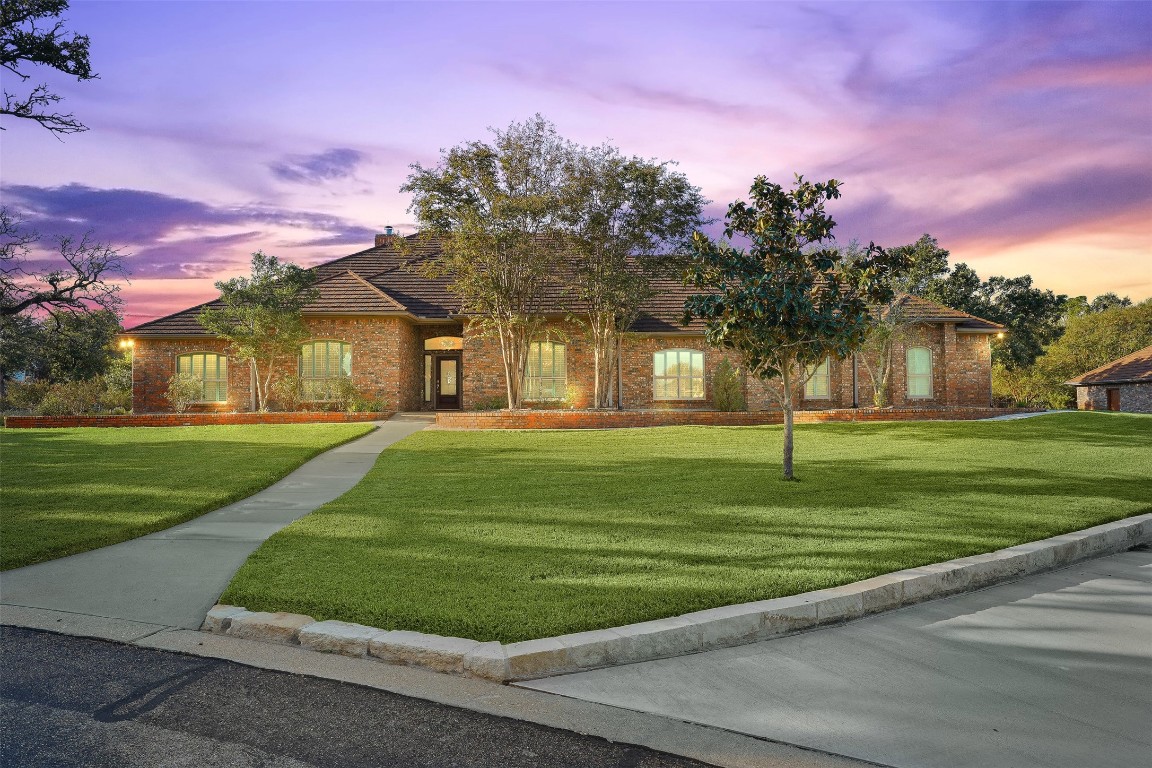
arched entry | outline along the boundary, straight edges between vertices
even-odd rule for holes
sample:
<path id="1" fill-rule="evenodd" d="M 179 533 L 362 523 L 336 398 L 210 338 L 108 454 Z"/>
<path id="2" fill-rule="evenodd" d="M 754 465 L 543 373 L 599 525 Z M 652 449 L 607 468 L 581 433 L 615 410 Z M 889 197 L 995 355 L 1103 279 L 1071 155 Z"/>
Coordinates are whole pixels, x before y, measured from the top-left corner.
<path id="1" fill-rule="evenodd" d="M 460 410 L 462 403 L 462 360 L 463 338 L 455 336 L 442 336 L 424 340 L 424 402 L 436 410 Z"/>

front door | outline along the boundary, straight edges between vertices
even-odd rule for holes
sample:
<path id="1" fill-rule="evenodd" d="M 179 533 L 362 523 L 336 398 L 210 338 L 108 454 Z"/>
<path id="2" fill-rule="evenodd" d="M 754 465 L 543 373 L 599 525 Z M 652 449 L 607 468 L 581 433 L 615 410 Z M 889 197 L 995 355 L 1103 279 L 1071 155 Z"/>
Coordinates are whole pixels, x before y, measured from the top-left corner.
<path id="1" fill-rule="evenodd" d="M 448 410 L 461 409 L 461 385 L 460 381 L 461 361 L 461 355 L 437 355 L 434 360 L 434 407 L 438 410 Z"/>
<path id="2" fill-rule="evenodd" d="M 1106 390 L 1107 400 L 1107 407 L 1109 411 L 1120 411 L 1120 392 L 1119 388 L 1109 388 Z"/>

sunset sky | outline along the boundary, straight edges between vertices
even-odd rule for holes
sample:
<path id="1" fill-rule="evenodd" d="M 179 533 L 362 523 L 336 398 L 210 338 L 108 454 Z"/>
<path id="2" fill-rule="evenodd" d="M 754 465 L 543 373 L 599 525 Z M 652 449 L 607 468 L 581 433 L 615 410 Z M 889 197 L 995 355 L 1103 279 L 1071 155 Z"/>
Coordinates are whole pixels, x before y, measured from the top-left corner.
<path id="1" fill-rule="evenodd" d="M 37 125 L 7 120 L 2 138 L 2 199 L 44 235 L 85 232 L 131 253 L 132 284 L 125 289 L 127 327 L 212 297 L 212 281 L 245 272 L 250 252 L 259 249 L 305 265 L 360 250 L 387 224 L 412 232 L 407 196 L 398 192 L 411 162 L 434 163 L 441 148 L 486 136 L 486 129 L 542 113 L 568 138 L 584 143 L 613 142 L 626 153 L 672 161 L 705 192 L 717 217 L 760 173 L 786 184 L 797 171 L 812 179 L 840 178 L 844 197 L 834 206 L 839 238 L 902 245 L 927 232 L 983 276 L 1031 274 L 1039 286 L 1074 295 L 1113 291 L 1139 300 L 1152 296 L 1152 3 L 645 3 L 123 2 L 73 0 L 67 28 L 90 35 L 97 81 L 77 84 L 41 72 L 90 131 L 58 140 Z"/>

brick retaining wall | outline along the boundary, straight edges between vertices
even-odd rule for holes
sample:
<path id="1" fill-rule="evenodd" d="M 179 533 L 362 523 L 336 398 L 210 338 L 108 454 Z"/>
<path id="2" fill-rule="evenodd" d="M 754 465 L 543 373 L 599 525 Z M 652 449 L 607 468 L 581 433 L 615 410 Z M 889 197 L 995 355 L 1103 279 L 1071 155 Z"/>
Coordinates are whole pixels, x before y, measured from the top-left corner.
<path id="1" fill-rule="evenodd" d="M 269 424 L 341 423 L 377 421 L 389 418 L 392 413 L 337 413 L 331 412 L 249 413 L 208 413 L 108 415 L 96 416 L 6 416 L 3 424 L 7 428 L 63 428 L 86 427 L 154 427 Z"/>
<path id="2" fill-rule="evenodd" d="M 612 411 L 562 410 L 517 411 L 441 412 L 436 413 L 436 427 L 444 429 L 596 429 L 685 425 L 740 426 L 780 424 L 784 421 L 780 411 L 736 412 L 673 410 L 634 410 Z M 1013 413 L 1029 412 L 1033 409 L 1015 409 L 967 407 L 935 408 L 839 409 L 795 412 L 795 423 L 866 421 L 885 421 L 978 419 Z"/>

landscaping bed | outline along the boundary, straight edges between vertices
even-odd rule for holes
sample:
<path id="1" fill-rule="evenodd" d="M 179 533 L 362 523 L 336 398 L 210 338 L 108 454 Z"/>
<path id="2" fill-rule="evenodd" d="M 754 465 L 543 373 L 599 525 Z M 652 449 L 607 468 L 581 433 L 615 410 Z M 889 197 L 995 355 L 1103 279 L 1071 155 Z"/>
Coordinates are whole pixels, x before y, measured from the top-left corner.
<path id="1" fill-rule="evenodd" d="M 0 481 L 0 569 L 9 569 L 113 544 L 170 527 L 247 496 L 274 483 L 313 456 L 371 431 L 373 426 L 365 424 L 209 426 L 130 430 L 72 429 L 0 431 L 3 471 Z"/>
<path id="2" fill-rule="evenodd" d="M 505 643 L 646 621 L 720 606 L 798 594 L 905 569 L 999 549 L 1133 516 L 1152 509 L 1152 417 L 1074 412 L 1014 421 L 805 424 L 797 428 L 797 484 L 779 481 L 782 431 L 779 427 L 691 427 L 583 432 L 421 432 L 385 450 L 369 475 L 352 491 L 273 536 L 245 563 L 220 601 L 258 611 L 285 611 L 376 626 Z"/>
<path id="3" fill-rule="evenodd" d="M 668 426 L 743 426 L 783 424 L 782 411 L 727 411 L 684 409 L 567 410 L 563 409 L 540 410 L 524 409 L 520 410 L 472 411 L 444 411 L 436 413 L 436 426 L 442 429 L 599 429 Z M 960 420 L 980 419 L 1015 413 L 1034 412 L 1038 409 L 975 407 L 908 407 L 904 408 L 854 408 L 795 411 L 794 423 L 869 421 Z"/>

